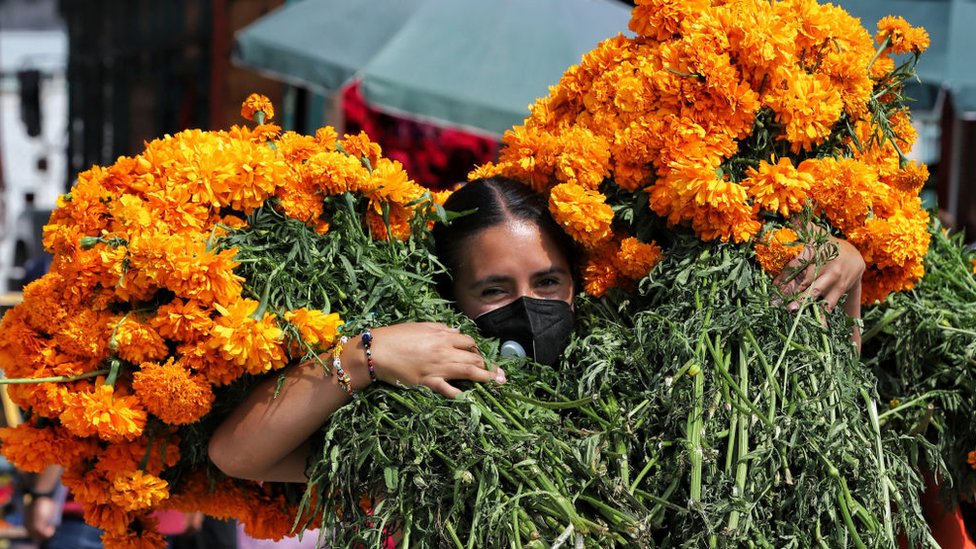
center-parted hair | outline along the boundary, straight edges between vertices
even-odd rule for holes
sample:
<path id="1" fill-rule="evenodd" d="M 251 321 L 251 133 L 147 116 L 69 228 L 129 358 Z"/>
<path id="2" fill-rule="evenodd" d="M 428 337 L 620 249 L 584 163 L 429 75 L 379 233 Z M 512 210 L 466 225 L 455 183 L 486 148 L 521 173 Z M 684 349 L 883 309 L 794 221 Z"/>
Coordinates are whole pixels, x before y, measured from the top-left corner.
<path id="1" fill-rule="evenodd" d="M 578 248 L 572 238 L 564 232 L 552 218 L 545 197 L 524 184 L 504 177 L 494 177 L 473 180 L 454 192 L 443 205 L 445 209 L 452 212 L 474 212 L 454 219 L 448 224 L 438 223 L 432 228 L 437 256 L 451 274 L 456 273 L 460 266 L 462 253 L 472 237 L 486 229 L 513 220 L 532 223 L 555 243 L 569 263 L 574 282 L 577 281 Z M 445 299 L 454 299 L 450 277 L 444 276 L 438 282 L 438 290 Z"/>

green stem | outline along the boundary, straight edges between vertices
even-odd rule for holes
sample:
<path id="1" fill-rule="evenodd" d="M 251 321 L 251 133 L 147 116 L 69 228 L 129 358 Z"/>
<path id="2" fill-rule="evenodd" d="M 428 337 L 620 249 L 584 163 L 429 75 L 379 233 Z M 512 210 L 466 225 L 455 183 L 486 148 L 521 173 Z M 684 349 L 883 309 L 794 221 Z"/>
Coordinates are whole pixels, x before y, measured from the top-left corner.
<path id="1" fill-rule="evenodd" d="M 874 337 L 882 330 L 890 324 L 898 319 L 906 313 L 907 309 L 898 309 L 900 310 L 887 311 L 882 319 L 878 322 L 871 326 L 871 328 L 862 334 L 862 343 L 865 343 Z"/>
<path id="2" fill-rule="evenodd" d="M 877 463 L 882 481 L 882 496 L 881 500 L 884 506 L 884 523 L 887 539 L 894 543 L 896 541 L 889 502 L 891 501 L 887 482 L 884 482 L 888 474 L 884 457 L 883 444 L 880 428 L 880 420 L 878 415 L 876 402 L 869 395 L 865 389 L 861 389 L 861 395 L 867 406 L 869 417 L 874 433 L 875 452 Z"/>
<path id="3" fill-rule="evenodd" d="M 110 369 L 102 369 L 91 372 L 70 376 L 58 376 L 39 378 L 0 378 L 0 385 L 14 385 L 52 382 L 56 383 L 63 382 L 71 382 L 103 375 L 110 374 Z"/>
<path id="4" fill-rule="evenodd" d="M 741 416 L 738 422 L 737 431 L 737 468 L 735 481 L 737 496 L 745 501 L 745 486 L 748 470 L 747 454 L 749 450 L 748 445 L 748 416 Z M 748 400 L 748 389 L 749 385 L 748 370 L 748 359 L 744 348 L 739 346 L 739 384 L 741 388 L 741 398 Z M 729 524 L 729 530 L 733 531 L 738 529 L 739 513 L 736 509 L 730 513 Z"/>

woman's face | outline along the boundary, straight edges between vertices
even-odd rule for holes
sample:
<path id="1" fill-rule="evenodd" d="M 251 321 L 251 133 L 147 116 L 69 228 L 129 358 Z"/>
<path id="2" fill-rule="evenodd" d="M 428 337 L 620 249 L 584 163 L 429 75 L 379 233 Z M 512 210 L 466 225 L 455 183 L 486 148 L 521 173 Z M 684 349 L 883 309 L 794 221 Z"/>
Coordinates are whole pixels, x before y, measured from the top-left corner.
<path id="1" fill-rule="evenodd" d="M 458 270 L 454 278 L 454 295 L 460 311 L 472 318 L 508 304 L 521 297 L 562 300 L 571 304 L 573 297 L 573 281 L 568 260 L 553 240 L 546 235 L 533 223 L 520 220 L 513 220 L 487 228 L 477 233 L 466 242 L 460 253 Z"/>

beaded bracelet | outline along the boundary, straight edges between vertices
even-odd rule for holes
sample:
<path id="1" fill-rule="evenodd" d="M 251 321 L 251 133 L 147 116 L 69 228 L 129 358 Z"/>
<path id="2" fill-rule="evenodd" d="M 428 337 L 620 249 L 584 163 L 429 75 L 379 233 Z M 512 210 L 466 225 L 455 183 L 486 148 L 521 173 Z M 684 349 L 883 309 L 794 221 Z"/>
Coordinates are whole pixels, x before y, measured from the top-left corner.
<path id="1" fill-rule="evenodd" d="M 377 380 L 375 371 L 374 362 L 372 356 L 371 346 L 373 339 L 370 329 L 366 328 L 362 334 L 361 339 L 365 352 L 369 374 L 372 382 Z"/>
<path id="2" fill-rule="evenodd" d="M 334 372 L 340 385 L 349 396 L 353 396 L 353 391 L 351 385 L 351 380 L 349 376 L 344 370 L 341 365 L 341 359 L 340 359 L 343 348 L 348 341 L 348 336 L 341 336 L 339 340 L 335 345 L 332 352 Z"/>

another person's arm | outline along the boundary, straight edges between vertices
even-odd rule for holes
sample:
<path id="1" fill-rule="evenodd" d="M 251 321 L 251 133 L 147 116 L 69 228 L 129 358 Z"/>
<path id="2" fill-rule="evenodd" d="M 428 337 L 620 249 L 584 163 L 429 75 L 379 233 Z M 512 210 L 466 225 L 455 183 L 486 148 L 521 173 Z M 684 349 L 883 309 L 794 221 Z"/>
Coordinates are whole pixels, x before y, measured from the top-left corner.
<path id="1" fill-rule="evenodd" d="M 49 465 L 39 474 L 34 477 L 29 489 L 30 500 L 25 509 L 24 524 L 30 537 L 36 541 L 43 541 L 53 537 L 60 514 L 60 506 L 54 497 L 56 490 L 59 486 L 63 468 L 57 465 Z"/>
<path id="2" fill-rule="evenodd" d="M 278 376 L 272 376 L 253 389 L 246 400 L 218 427 L 210 441 L 209 454 L 214 464 L 229 476 L 267 481 L 306 482 L 305 472 L 310 449 L 308 439 L 339 408 L 349 402 L 349 397 L 333 375 L 327 374 L 318 362 L 313 361 L 289 368 L 277 399 Z M 488 371 L 473 339 L 441 323 L 405 323 L 373 329 L 372 354 L 378 381 L 396 385 L 424 385 L 445 396 L 452 398 L 461 392 L 449 380 L 492 381 L 504 383 L 506 378 L 501 370 Z M 340 359 L 343 368 L 350 377 L 353 390 L 362 390 L 371 383 L 361 337 L 353 337 L 343 349 Z M 331 367 L 331 356 L 323 354 L 322 359 Z"/>
<path id="3" fill-rule="evenodd" d="M 800 255 L 788 264 L 781 274 L 775 278 L 774 282 L 786 296 L 792 296 L 792 300 L 787 305 L 788 310 L 795 310 L 799 308 L 799 300 L 805 296 L 823 300 L 829 312 L 835 308 L 843 296 L 847 296 L 842 309 L 853 318 L 861 318 L 861 279 L 866 267 L 864 259 L 855 247 L 845 240 L 830 236 L 830 242 L 837 246 L 837 255 L 823 265 L 810 264 L 797 274 L 796 269 L 811 258 L 813 251 L 807 246 Z M 860 332 L 856 325 L 853 336 L 856 345 L 860 348 Z"/>

